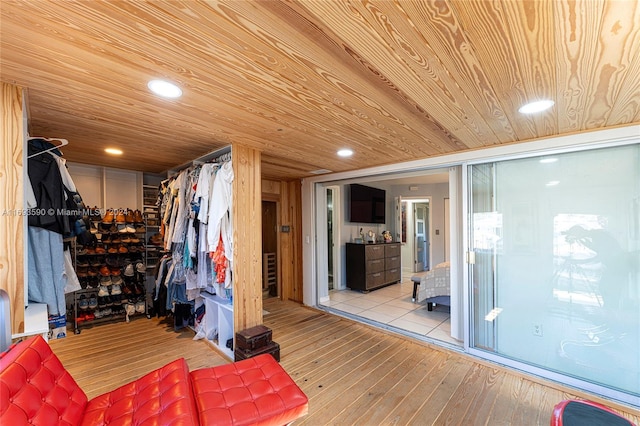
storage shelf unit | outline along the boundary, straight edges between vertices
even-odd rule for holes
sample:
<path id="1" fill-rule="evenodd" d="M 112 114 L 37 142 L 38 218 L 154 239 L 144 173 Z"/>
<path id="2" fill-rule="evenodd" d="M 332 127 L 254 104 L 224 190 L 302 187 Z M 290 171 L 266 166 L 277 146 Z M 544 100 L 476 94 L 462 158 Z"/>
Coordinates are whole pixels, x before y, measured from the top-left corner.
<path id="1" fill-rule="evenodd" d="M 235 359 L 233 348 L 227 347 L 227 342 L 231 339 L 233 342 L 234 334 L 233 305 L 226 299 L 205 292 L 201 292 L 201 296 L 204 300 L 205 305 L 204 324 L 205 339 L 231 360 Z"/>
<path id="2" fill-rule="evenodd" d="M 158 187 L 153 185 L 145 185 L 143 187 L 143 216 L 145 220 L 146 230 L 145 238 L 146 254 L 146 265 L 148 270 L 155 268 L 160 256 L 160 251 L 164 248 L 151 244 L 150 240 L 152 236 L 158 233 L 160 229 L 160 218 L 157 204 L 158 194 Z"/>
<path id="3" fill-rule="evenodd" d="M 357 290 L 366 292 L 372 290 L 401 281 L 400 243 L 359 244 L 351 243 L 346 243 L 346 266 L 347 286 L 353 290 Z"/>

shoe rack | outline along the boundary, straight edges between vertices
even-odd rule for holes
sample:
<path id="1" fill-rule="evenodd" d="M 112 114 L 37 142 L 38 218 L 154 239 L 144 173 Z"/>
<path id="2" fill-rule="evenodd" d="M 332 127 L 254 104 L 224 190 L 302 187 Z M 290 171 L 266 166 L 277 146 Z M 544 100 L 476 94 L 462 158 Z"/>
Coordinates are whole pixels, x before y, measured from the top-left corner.
<path id="1" fill-rule="evenodd" d="M 160 230 L 160 217 L 157 203 L 158 197 L 158 187 L 151 185 L 143 185 L 143 218 L 146 225 L 145 241 L 146 243 L 146 266 L 150 273 L 157 264 L 163 250 L 162 243 L 162 239 L 158 237 Z"/>
<path id="2" fill-rule="evenodd" d="M 125 319 L 128 323 L 130 316 L 143 314 L 149 317 L 144 285 L 146 275 L 145 246 L 146 228 L 143 215 L 139 210 L 125 209 L 109 209 L 103 214 L 95 207 L 89 223 L 91 238 L 75 245 L 75 269 L 82 289 L 74 292 L 73 303 L 74 333 L 79 334 L 82 327 L 108 321 Z"/>

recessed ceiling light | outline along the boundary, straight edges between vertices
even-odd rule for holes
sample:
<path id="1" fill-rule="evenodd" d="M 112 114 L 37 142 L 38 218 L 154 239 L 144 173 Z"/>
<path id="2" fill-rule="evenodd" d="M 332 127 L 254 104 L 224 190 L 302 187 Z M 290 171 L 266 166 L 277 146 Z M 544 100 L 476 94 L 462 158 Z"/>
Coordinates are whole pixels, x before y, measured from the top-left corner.
<path id="1" fill-rule="evenodd" d="M 556 186 L 561 182 L 559 181 L 549 181 L 546 185 L 547 187 Z"/>
<path id="2" fill-rule="evenodd" d="M 525 114 L 531 114 L 543 111 L 553 106 L 555 102 L 551 100 L 541 100 L 528 103 L 519 108 L 518 112 Z"/>
<path id="3" fill-rule="evenodd" d="M 338 151 L 337 150 L 337 155 L 341 157 L 350 157 L 352 154 L 353 156 L 353 151 L 350 149 L 342 149 Z"/>
<path id="4" fill-rule="evenodd" d="M 106 153 L 114 155 L 122 155 L 123 153 L 123 151 L 119 149 L 115 148 L 106 148 L 105 151 Z"/>
<path id="5" fill-rule="evenodd" d="M 148 84 L 148 88 L 154 93 L 160 96 L 168 98 L 179 98 L 182 94 L 182 90 L 176 85 L 172 83 L 166 81 L 160 80 L 151 80 Z"/>

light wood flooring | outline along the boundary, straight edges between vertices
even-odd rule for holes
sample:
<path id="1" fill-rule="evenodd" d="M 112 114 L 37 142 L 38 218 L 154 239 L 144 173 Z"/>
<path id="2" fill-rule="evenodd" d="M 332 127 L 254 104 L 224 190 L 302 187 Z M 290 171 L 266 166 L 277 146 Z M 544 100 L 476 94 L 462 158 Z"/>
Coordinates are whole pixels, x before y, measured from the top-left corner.
<path id="1" fill-rule="evenodd" d="M 638 411 L 539 379 L 533 378 L 454 352 L 387 332 L 337 316 L 289 302 L 267 299 L 264 303 L 264 324 L 273 329 L 273 338 L 281 346 L 281 363 L 309 398 L 309 414 L 294 424 L 303 425 L 548 425 L 554 404 L 563 399 L 581 397 L 603 402 L 620 412 L 631 421 L 640 424 Z M 194 332 L 188 329 L 175 332 L 171 323 L 161 319 L 140 317 L 130 322 L 104 324 L 82 330 L 81 334 L 50 342 L 53 350 L 90 398 L 128 382 L 178 357 L 185 357 L 191 369 L 223 364 L 228 362 L 205 342 L 193 340 Z"/>

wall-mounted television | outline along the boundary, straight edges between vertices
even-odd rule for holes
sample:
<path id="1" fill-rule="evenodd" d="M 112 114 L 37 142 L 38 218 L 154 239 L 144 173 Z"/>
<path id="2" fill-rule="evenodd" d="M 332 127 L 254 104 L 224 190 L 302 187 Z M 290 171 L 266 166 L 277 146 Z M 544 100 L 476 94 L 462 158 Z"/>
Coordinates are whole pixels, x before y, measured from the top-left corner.
<path id="1" fill-rule="evenodd" d="M 386 202 L 386 195 L 385 190 L 380 189 L 358 184 L 350 184 L 349 199 L 349 222 L 385 224 Z"/>

